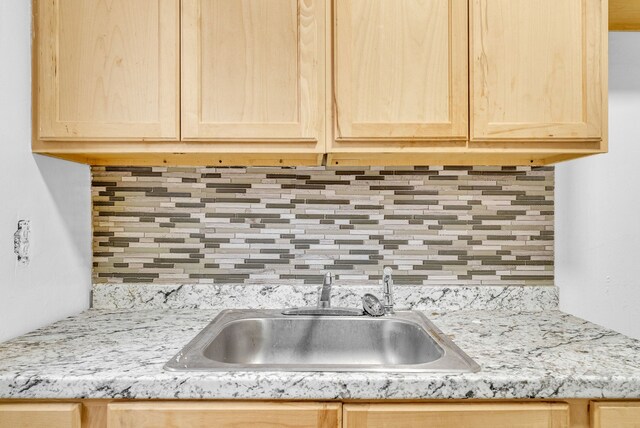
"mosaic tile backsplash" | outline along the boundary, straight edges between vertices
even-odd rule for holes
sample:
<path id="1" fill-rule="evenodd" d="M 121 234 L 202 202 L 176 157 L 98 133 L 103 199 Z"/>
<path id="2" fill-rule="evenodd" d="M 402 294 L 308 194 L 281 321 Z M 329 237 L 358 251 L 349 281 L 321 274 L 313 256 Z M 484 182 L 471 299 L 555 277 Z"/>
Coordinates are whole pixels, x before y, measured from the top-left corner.
<path id="1" fill-rule="evenodd" d="M 337 284 L 379 284 L 384 265 L 394 268 L 396 284 L 414 285 L 553 285 L 554 203 L 554 167 L 481 167 L 339 168 L 93 167 L 94 283 L 146 283 L 320 284 L 326 270 L 336 274 Z"/>

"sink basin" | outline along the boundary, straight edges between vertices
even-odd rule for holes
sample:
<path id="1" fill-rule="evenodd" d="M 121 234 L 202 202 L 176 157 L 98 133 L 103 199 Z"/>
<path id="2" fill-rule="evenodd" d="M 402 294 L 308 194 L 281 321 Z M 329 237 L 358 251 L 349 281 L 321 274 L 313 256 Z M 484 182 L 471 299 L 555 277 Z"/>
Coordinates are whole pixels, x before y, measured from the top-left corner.
<path id="1" fill-rule="evenodd" d="M 479 367 L 421 313 L 409 311 L 378 318 L 366 316 L 286 316 L 277 310 L 224 310 L 181 351 L 164 366 L 167 370 L 190 371 L 251 371 L 260 370 L 283 371 L 377 371 L 400 372 L 467 372 L 478 371 Z"/>

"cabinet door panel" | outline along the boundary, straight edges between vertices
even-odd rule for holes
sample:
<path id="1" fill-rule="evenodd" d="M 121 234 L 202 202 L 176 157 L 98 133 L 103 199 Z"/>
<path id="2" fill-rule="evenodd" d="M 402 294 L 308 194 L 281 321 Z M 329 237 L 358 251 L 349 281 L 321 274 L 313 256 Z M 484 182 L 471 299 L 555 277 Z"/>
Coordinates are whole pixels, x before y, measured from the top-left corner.
<path id="1" fill-rule="evenodd" d="M 472 0 L 470 13 L 471 31 L 471 84 L 472 140 L 601 139 L 603 132 L 603 125 L 606 64 L 605 47 L 606 22 L 602 22 L 603 0 Z"/>
<path id="2" fill-rule="evenodd" d="M 335 0 L 334 35 L 334 67 L 337 123 L 336 139 L 377 139 L 381 138 L 410 139 L 467 138 L 467 0 Z"/>
<path id="3" fill-rule="evenodd" d="M 280 403 L 184 402 L 151 402 L 147 403 L 109 403 L 108 418 L 108 428 L 155 428 L 159 427 L 190 428 L 234 428 L 238 427 L 273 428 L 279 427 L 296 428 L 339 428 L 341 419 L 341 404 L 305 403 Z"/>
<path id="4" fill-rule="evenodd" d="M 592 420 L 591 427 L 594 428 L 640 428 L 640 403 L 636 402 L 592 402 L 590 407 Z"/>
<path id="5" fill-rule="evenodd" d="M 401 428 L 426 427 L 435 428 L 569 428 L 569 405 L 562 403 L 536 403 L 488 404 L 350 404 L 344 405 L 344 428 L 384 428 L 388 427 Z"/>
<path id="6" fill-rule="evenodd" d="M 287 140 L 319 140 L 324 134 L 324 92 L 325 0 L 183 0 L 182 86 L 183 94 L 182 110 L 183 126 L 183 139 L 220 140 Z"/>
<path id="7" fill-rule="evenodd" d="M 25 428 L 81 428 L 80 404 L 45 404 L 41 404 L 0 404 L 0 428 L 14 428 L 18 427 Z"/>
<path id="8" fill-rule="evenodd" d="M 178 94 L 179 6 L 179 0 L 38 0 L 36 4 L 37 40 L 38 137 L 42 140 L 174 140 L 179 139 Z"/>

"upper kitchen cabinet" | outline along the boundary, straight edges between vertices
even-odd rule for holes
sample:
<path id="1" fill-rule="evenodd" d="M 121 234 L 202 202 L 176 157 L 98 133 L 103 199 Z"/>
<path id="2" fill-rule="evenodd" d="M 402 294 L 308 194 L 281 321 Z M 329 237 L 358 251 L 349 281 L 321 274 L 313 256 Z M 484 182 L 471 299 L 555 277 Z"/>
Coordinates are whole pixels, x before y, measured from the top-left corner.
<path id="1" fill-rule="evenodd" d="M 468 135 L 468 63 L 467 0 L 334 0 L 334 56 L 333 61 L 335 103 L 334 110 L 334 138 L 329 151 L 336 160 L 340 152 L 363 153 L 410 150 L 433 146 L 434 141 L 459 142 L 463 147 Z"/>
<path id="2" fill-rule="evenodd" d="M 606 47 L 607 39 L 606 0 L 471 0 L 470 9 L 471 119 L 471 142 L 496 141 L 557 141 L 600 142 L 606 131 Z"/>
<path id="3" fill-rule="evenodd" d="M 34 0 L 34 152 L 97 165 L 319 165 L 325 153 L 326 82 L 327 3 L 322 0 Z"/>
<path id="4" fill-rule="evenodd" d="M 327 165 L 541 165 L 607 151 L 607 0 L 83 0 L 34 0 L 33 83 L 33 151 L 95 165 L 321 165 L 326 159 Z"/>
<path id="5" fill-rule="evenodd" d="M 327 14 L 325 0 L 182 0 L 182 140 L 187 141 L 206 141 L 223 151 L 237 151 L 239 146 L 257 143 L 251 151 L 268 152 L 287 151 L 315 153 L 320 157 L 325 151 L 325 87 L 326 81 L 325 58 L 325 21 Z"/>
<path id="6" fill-rule="evenodd" d="M 541 165 L 607 151 L 607 0 L 334 0 L 334 48 L 333 65 L 335 104 L 332 112 L 335 125 L 328 152 L 330 165 Z"/>
<path id="7" fill-rule="evenodd" d="M 71 146 L 78 141 L 140 141 L 179 140 L 179 132 L 179 0 L 35 0 L 34 5 L 36 40 L 34 47 L 34 148 L 46 150 L 48 142 L 64 142 Z"/>

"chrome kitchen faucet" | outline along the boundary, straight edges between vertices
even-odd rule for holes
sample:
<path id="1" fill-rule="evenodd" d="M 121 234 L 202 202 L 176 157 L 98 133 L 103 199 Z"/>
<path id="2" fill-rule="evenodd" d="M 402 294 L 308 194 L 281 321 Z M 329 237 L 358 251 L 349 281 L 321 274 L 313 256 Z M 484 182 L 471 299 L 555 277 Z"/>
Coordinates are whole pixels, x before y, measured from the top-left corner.
<path id="1" fill-rule="evenodd" d="M 366 314 L 373 316 L 390 315 L 394 314 L 393 280 L 392 275 L 392 269 L 386 266 L 383 271 L 383 287 L 382 302 L 375 296 L 371 294 L 365 294 L 362 299 L 364 309 L 348 308 L 339 307 L 333 308 L 331 305 L 331 294 L 334 278 L 332 272 L 327 272 L 324 277 L 322 286 L 319 288 L 317 306 L 288 308 L 281 313 L 287 315 L 345 316 L 361 316 Z"/>
<path id="2" fill-rule="evenodd" d="M 324 277 L 322 285 L 319 291 L 317 306 L 313 307 L 289 308 L 282 311 L 282 315 L 303 315 L 326 316 L 363 316 L 363 310 L 354 308 L 343 308 L 339 307 L 333 308 L 331 306 L 331 293 L 333 282 L 333 273 L 327 272 Z"/>
<path id="3" fill-rule="evenodd" d="M 385 267 L 383 271 L 383 303 L 384 311 L 385 315 L 394 314 L 394 305 L 393 286 L 392 269 L 389 267 Z"/>

